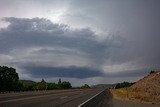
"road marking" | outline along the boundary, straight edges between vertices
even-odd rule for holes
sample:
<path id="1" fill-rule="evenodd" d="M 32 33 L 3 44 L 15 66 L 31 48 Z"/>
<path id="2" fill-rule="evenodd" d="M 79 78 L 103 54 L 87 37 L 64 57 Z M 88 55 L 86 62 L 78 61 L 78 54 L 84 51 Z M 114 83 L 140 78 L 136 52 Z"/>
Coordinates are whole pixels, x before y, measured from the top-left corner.
<path id="1" fill-rule="evenodd" d="M 95 97 L 99 95 L 101 93 L 107 89 L 105 89 L 103 90 L 90 98 L 84 102 L 79 105 L 78 107 L 80 107 L 91 100 Z"/>

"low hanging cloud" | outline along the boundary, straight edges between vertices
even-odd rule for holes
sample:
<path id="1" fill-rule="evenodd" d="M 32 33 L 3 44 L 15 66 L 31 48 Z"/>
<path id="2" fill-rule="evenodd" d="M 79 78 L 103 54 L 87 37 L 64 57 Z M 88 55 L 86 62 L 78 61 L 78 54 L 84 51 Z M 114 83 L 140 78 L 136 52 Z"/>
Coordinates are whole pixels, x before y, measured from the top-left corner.
<path id="1" fill-rule="evenodd" d="M 12 66 L 14 66 L 24 71 L 18 71 L 22 73 L 31 75 L 31 77 L 37 77 L 45 75 L 49 78 L 54 77 L 81 78 L 79 79 L 99 76 L 101 77 L 114 76 L 119 77 L 128 76 L 134 76 L 138 72 L 139 75 L 143 75 L 153 65 L 150 64 L 159 64 L 159 60 L 156 59 L 159 57 L 159 49 L 156 47 L 158 53 L 151 52 L 154 46 L 158 46 L 158 44 L 153 44 L 147 45 L 148 40 L 143 42 L 143 40 L 135 42 L 131 41 L 127 38 L 125 38 L 119 35 L 113 34 L 107 36 L 103 39 L 96 39 L 101 35 L 96 35 L 90 28 L 74 29 L 70 28 L 68 25 L 60 24 L 56 24 L 47 19 L 43 18 L 24 18 L 6 17 L 1 20 L 5 21 L 9 23 L 8 27 L 0 29 L 0 52 L 1 64 Z M 109 69 L 116 65 L 126 65 L 122 67 L 129 69 L 120 69 L 119 72 L 115 72 L 110 69 L 112 74 L 108 74 L 108 69 L 103 69 L 106 65 Z M 134 70 L 129 68 L 134 64 Z M 144 47 L 146 44 L 149 48 Z M 125 64 L 126 63 L 130 63 L 129 65 Z M 141 66 L 146 65 L 143 67 Z"/>
<path id="2" fill-rule="evenodd" d="M 35 78 L 36 77 L 40 78 L 41 76 L 41 78 L 45 77 L 50 78 L 57 77 L 61 77 L 76 78 L 82 79 L 91 77 L 95 77 L 99 76 L 103 77 L 105 74 L 101 72 L 101 71 L 97 69 L 93 69 L 88 67 L 78 67 L 74 66 L 64 67 L 50 67 L 36 66 L 32 67 L 34 66 L 26 66 L 28 67 L 23 67 L 23 70 L 24 68 L 27 72 L 25 73 L 32 74 L 31 76 Z"/>
<path id="3" fill-rule="evenodd" d="M 107 54 L 106 48 L 112 43 L 106 44 L 106 41 L 100 41 L 96 40 L 96 34 L 88 28 L 84 29 L 70 29 L 69 26 L 61 24 L 53 24 L 50 20 L 42 18 L 34 18 L 30 19 L 26 18 L 17 18 L 11 17 L 7 18 L 3 18 L 3 21 L 9 22 L 8 27 L 0 30 L 0 55 L 7 55 L 12 58 L 3 62 L 6 64 L 10 64 L 25 70 L 32 75 L 41 75 L 35 72 L 43 72 L 39 68 L 43 69 L 48 75 L 52 74 L 52 76 L 69 77 L 69 74 L 75 78 L 85 78 L 95 76 L 99 76 L 103 74 L 101 70 L 95 70 L 99 69 L 99 65 L 103 63 L 105 58 Z M 32 66 L 28 67 L 22 67 L 28 65 L 31 63 L 39 67 Z M 71 68 L 65 68 L 73 65 L 77 67 Z"/>
<path id="4" fill-rule="evenodd" d="M 99 42 L 96 40 L 94 32 L 93 32 L 89 29 L 83 29 L 71 30 L 67 28 L 69 26 L 65 25 L 61 25 L 55 24 L 50 21 L 46 19 L 41 19 L 37 18 L 29 19 L 15 18 L 11 17 L 13 18 L 5 18 L 2 20 L 9 22 L 10 24 L 7 28 L 1 29 L 0 33 L 1 39 L 1 44 L 0 42 L 1 49 L 1 53 L 9 52 L 10 51 L 17 48 L 21 48 L 36 47 L 60 47 L 58 48 L 64 47 L 72 49 L 76 49 L 84 52 L 90 54 L 95 54 L 93 55 L 100 54 L 101 54 L 102 50 L 104 52 L 107 45 L 102 42 Z M 95 50 L 99 50 L 100 51 L 95 51 Z"/>

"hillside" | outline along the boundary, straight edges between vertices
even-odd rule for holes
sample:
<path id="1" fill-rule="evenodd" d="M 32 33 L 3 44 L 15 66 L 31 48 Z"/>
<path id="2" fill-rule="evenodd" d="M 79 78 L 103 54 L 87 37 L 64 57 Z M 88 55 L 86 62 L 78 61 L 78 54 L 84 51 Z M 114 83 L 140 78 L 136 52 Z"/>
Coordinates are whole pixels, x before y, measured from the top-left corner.
<path id="1" fill-rule="evenodd" d="M 129 90 L 136 92 L 142 92 L 143 94 L 143 92 L 147 93 L 153 97 L 154 95 L 156 98 L 156 95 L 158 100 L 158 95 L 160 100 L 160 72 L 156 72 L 154 73 L 153 73 L 147 76 L 142 79 L 141 79 L 133 85 L 130 87 L 129 86 Z"/>
<path id="2" fill-rule="evenodd" d="M 153 103 L 160 104 L 160 72 L 154 72 L 150 74 L 141 79 L 131 86 L 127 88 L 123 88 L 119 89 L 111 90 L 114 96 L 114 97 L 126 99 L 133 100 L 137 100 L 143 102 L 148 102 Z"/>

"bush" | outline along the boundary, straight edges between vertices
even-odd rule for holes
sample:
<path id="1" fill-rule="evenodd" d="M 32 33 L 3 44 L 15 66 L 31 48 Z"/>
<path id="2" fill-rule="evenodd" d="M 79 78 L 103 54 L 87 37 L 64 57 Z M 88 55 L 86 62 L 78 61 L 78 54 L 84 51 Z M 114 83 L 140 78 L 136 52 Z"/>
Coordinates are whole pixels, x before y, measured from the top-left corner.
<path id="1" fill-rule="evenodd" d="M 54 89 L 58 89 L 58 85 L 55 83 L 47 83 L 47 89 L 50 90 Z"/>
<path id="2" fill-rule="evenodd" d="M 128 87 L 134 84 L 135 83 L 124 82 L 122 83 L 115 84 L 117 85 L 115 87 L 116 89 L 121 88 Z"/>
<path id="3" fill-rule="evenodd" d="M 80 87 L 82 88 L 89 88 L 91 87 L 87 84 L 85 84 Z"/>
<path id="4" fill-rule="evenodd" d="M 59 85 L 61 89 L 67 89 L 72 88 L 71 84 L 68 82 L 65 81 L 58 84 Z"/>
<path id="5" fill-rule="evenodd" d="M 157 71 L 152 71 L 151 69 L 150 74 L 156 73 L 155 72 Z"/>

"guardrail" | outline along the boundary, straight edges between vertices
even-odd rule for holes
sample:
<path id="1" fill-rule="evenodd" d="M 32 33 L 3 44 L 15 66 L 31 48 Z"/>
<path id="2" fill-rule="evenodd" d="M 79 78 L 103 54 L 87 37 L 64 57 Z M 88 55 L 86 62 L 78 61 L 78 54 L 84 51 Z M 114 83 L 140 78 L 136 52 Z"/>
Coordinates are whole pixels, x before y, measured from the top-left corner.
<path id="1" fill-rule="evenodd" d="M 106 106 L 106 105 L 107 99 L 109 101 L 111 97 L 112 99 L 112 95 L 109 90 L 109 89 L 104 89 L 104 90 L 92 97 L 84 102 L 77 107 L 101 107 Z"/>

